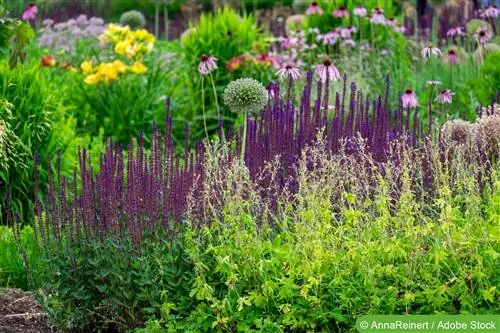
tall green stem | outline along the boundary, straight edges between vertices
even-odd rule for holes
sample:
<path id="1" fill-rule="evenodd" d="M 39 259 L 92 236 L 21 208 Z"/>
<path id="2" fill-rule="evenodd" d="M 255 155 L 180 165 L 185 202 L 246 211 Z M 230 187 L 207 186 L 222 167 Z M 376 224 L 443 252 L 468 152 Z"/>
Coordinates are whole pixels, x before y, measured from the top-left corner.
<path id="1" fill-rule="evenodd" d="M 155 35 L 158 40 L 159 38 L 159 29 L 160 11 L 160 5 L 158 1 L 157 1 L 155 5 Z"/>
<path id="2" fill-rule="evenodd" d="M 218 121 L 222 119 L 221 116 L 220 108 L 218 100 L 218 96 L 214 80 L 212 73 L 210 73 L 210 77 L 213 91 L 216 105 L 217 109 Z M 224 130 L 222 126 L 222 131 L 223 137 L 224 139 Z"/>
<path id="3" fill-rule="evenodd" d="M 244 164 L 245 162 L 245 154 L 246 142 L 247 132 L 247 128 L 248 112 L 245 112 L 244 124 L 244 128 L 242 140 L 241 149 L 241 159 Z"/>
<path id="4" fill-rule="evenodd" d="M 206 121 L 205 104 L 204 84 L 204 76 L 202 76 L 201 86 L 202 104 L 203 117 L 205 134 L 206 135 L 207 143 L 209 142 L 209 138 Z"/>
<path id="5" fill-rule="evenodd" d="M 165 40 L 167 40 L 168 42 L 169 32 L 169 18 L 168 9 L 168 5 L 165 5 L 164 8 L 164 20 L 165 36 Z"/>

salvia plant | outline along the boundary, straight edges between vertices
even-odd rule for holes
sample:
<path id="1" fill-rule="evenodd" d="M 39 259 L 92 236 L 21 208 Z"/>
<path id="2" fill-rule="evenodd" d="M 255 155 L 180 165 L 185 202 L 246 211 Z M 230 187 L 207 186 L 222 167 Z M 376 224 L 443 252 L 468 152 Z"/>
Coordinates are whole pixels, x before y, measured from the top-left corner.
<path id="1" fill-rule="evenodd" d="M 172 122 L 169 100 L 167 106 L 166 131 L 164 136 L 154 126 L 150 152 L 146 152 L 142 133 L 136 144 L 131 139 L 126 158 L 122 147 L 108 140 L 106 151 L 100 158 L 99 170 L 92 168 L 90 155 L 84 148 L 79 151 L 79 165 L 70 179 L 48 172 L 49 184 L 47 189 L 39 188 L 35 172 L 36 213 L 41 239 L 47 240 L 52 237 L 71 242 L 82 237 L 101 238 L 126 232 L 130 234 L 135 244 L 140 244 L 143 233 L 160 228 L 173 231 L 189 210 L 190 202 L 196 202 L 193 220 L 203 221 L 203 216 L 220 195 L 216 190 L 211 195 L 213 202 L 205 203 L 205 159 L 208 152 L 214 149 L 209 143 L 195 143 L 195 149 L 190 151 L 189 128 L 186 128 L 186 147 L 182 155 L 175 154 L 172 135 Z M 376 164 L 365 166 L 383 169 L 385 162 L 398 163 L 400 157 L 394 147 L 397 142 L 410 149 L 423 171 L 414 175 L 414 181 L 422 184 L 427 191 L 434 192 L 433 157 L 426 153 L 426 146 L 438 139 L 432 128 L 432 118 L 425 124 L 418 118 L 418 108 L 405 108 L 389 109 L 390 80 L 386 79 L 386 95 L 375 100 L 366 99 L 353 82 L 348 89 L 346 76 L 343 90 L 335 94 L 333 111 L 329 106 L 329 87 L 319 81 L 314 88 L 316 96 L 313 100 L 313 73 L 308 73 L 298 109 L 289 101 L 281 98 L 279 85 L 273 85 L 269 92 L 270 100 L 260 114 L 246 120 L 247 134 L 243 139 L 241 132 L 229 129 L 224 138 L 218 138 L 221 143 L 219 158 L 223 165 L 229 165 L 236 160 L 243 159 L 251 178 L 262 185 L 271 180 L 266 175 L 267 163 L 280 159 L 280 169 L 272 179 L 282 189 L 296 191 L 297 172 L 294 166 L 305 147 L 315 142 L 320 132 L 326 150 L 331 156 L 342 151 L 362 159 L 365 153 L 371 155 Z M 497 142 L 491 139 L 498 123 L 495 117 L 493 121 L 485 120 L 476 125 L 482 135 L 481 144 L 490 147 L 487 153 L 469 156 L 469 160 L 482 166 L 482 178 L 487 175 L 486 167 L 498 158 Z M 274 194 L 269 196 L 270 201 L 276 201 Z M 41 190 L 45 193 L 44 200 L 40 199 Z M 458 134 L 451 134 L 454 141 Z M 41 163 L 37 157 L 34 164 Z"/>

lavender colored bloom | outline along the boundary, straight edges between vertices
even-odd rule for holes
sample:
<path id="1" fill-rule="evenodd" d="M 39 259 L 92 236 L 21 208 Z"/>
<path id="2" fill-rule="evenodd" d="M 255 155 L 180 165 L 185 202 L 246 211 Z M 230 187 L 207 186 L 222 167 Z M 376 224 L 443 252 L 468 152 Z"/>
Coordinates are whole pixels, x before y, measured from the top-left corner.
<path id="1" fill-rule="evenodd" d="M 480 27 L 476 32 L 475 37 L 479 44 L 483 45 L 487 43 L 491 39 L 492 35 L 492 34 L 487 27 Z"/>
<path id="2" fill-rule="evenodd" d="M 457 55 L 455 50 L 452 49 L 448 51 L 448 55 L 447 58 L 450 63 L 454 64 L 458 64 L 460 61 L 459 57 Z"/>
<path id="3" fill-rule="evenodd" d="M 454 38 L 452 37 L 458 36 L 460 37 L 465 35 L 465 32 L 464 32 L 462 27 L 456 26 L 458 27 L 452 28 L 451 28 L 446 32 L 447 37 Z"/>
<path id="4" fill-rule="evenodd" d="M 22 15 L 22 20 L 29 21 L 31 21 L 35 19 L 37 14 L 38 14 L 38 10 L 37 6 L 33 3 L 30 3 L 24 11 Z"/>
<path id="5" fill-rule="evenodd" d="M 341 47 L 346 46 L 355 47 L 356 45 L 355 41 L 349 38 L 349 39 L 344 40 L 341 44 Z"/>
<path id="6" fill-rule="evenodd" d="M 105 23 L 103 19 L 98 17 L 92 17 L 89 19 L 89 23 L 93 25 L 104 25 Z"/>
<path id="7" fill-rule="evenodd" d="M 397 20 L 393 17 L 391 17 L 387 19 L 386 24 L 388 26 L 393 26 L 393 27 L 397 26 Z"/>
<path id="8" fill-rule="evenodd" d="M 451 104 L 452 102 L 452 96 L 455 94 L 448 89 L 444 89 L 446 90 L 441 91 L 435 99 L 435 101 L 440 103 L 443 104 Z"/>
<path id="9" fill-rule="evenodd" d="M 213 70 L 217 69 L 217 60 L 215 57 L 211 56 L 203 55 L 200 60 L 199 66 L 198 67 L 198 71 L 204 76 L 210 74 Z"/>
<path id="10" fill-rule="evenodd" d="M 336 9 L 332 12 L 332 16 L 338 18 L 347 18 L 350 16 L 349 11 L 344 7 L 342 6 Z"/>
<path id="11" fill-rule="evenodd" d="M 308 8 L 307 9 L 305 13 L 307 15 L 312 15 L 314 14 L 321 15 L 323 14 L 323 10 L 322 9 L 317 2 L 312 2 Z"/>
<path id="12" fill-rule="evenodd" d="M 415 94 L 411 89 L 407 89 L 403 95 L 401 96 L 401 100 L 403 107 L 407 108 L 416 107 L 418 106 L 418 103 L 417 98 Z"/>
<path id="13" fill-rule="evenodd" d="M 294 67 L 293 66 L 288 64 L 277 71 L 276 74 L 284 78 L 291 78 L 292 80 L 296 80 L 300 78 L 302 76 L 301 75 L 298 68 Z"/>
<path id="14" fill-rule="evenodd" d="M 379 8 L 375 8 L 372 10 L 372 14 L 370 18 L 370 22 L 374 24 L 378 24 L 385 25 L 386 23 L 385 16 L 384 18 L 383 10 Z"/>
<path id="15" fill-rule="evenodd" d="M 365 7 L 361 7 L 357 6 L 359 7 L 355 7 L 353 11 L 353 14 L 357 16 L 363 17 L 367 16 L 367 11 Z"/>
<path id="16" fill-rule="evenodd" d="M 496 19 L 500 14 L 500 9 L 498 8 L 494 5 L 490 5 L 484 9 L 481 14 L 482 19 L 483 18 Z"/>
<path id="17" fill-rule="evenodd" d="M 328 80 L 335 82 L 341 79 L 341 76 L 339 71 L 331 61 L 327 59 L 321 64 L 317 65 L 316 70 L 321 81 L 321 82 L 325 82 Z"/>
<path id="18" fill-rule="evenodd" d="M 43 26 L 47 27 L 51 27 L 54 23 L 54 20 L 50 19 L 46 19 L 42 21 Z"/>
<path id="19" fill-rule="evenodd" d="M 397 25 L 395 26 L 394 27 L 394 31 L 399 32 L 397 33 L 401 33 L 403 34 L 407 32 L 407 30 L 405 26 L 403 25 Z"/>

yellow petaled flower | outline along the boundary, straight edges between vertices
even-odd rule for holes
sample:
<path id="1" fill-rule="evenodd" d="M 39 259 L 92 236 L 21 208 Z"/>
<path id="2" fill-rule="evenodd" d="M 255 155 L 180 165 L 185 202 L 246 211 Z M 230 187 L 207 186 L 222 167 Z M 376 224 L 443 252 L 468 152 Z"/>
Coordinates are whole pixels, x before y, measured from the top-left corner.
<path id="1" fill-rule="evenodd" d="M 98 70 L 97 70 L 100 75 L 104 77 L 104 80 L 108 83 L 117 79 L 119 74 L 118 70 L 114 67 L 112 63 L 104 63 L 100 65 L 99 64 Z"/>
<path id="2" fill-rule="evenodd" d="M 87 76 L 84 81 L 86 83 L 92 85 L 98 84 L 100 80 L 100 78 L 98 74 L 91 74 Z"/>
<path id="3" fill-rule="evenodd" d="M 135 62 L 131 68 L 130 68 L 133 73 L 140 74 L 146 73 L 148 69 L 143 63 L 139 62 Z"/>
<path id="4" fill-rule="evenodd" d="M 142 42 L 151 43 L 155 43 L 156 39 L 155 36 L 148 32 L 147 30 L 143 29 L 139 29 L 134 32 L 134 38 Z"/>
<path id="5" fill-rule="evenodd" d="M 83 62 L 80 67 L 82 71 L 85 75 L 88 75 L 92 73 L 93 71 L 93 64 L 91 60 L 87 60 Z"/>
<path id="6" fill-rule="evenodd" d="M 128 68 L 124 63 L 119 60 L 114 60 L 112 64 L 115 69 L 121 74 L 122 74 L 126 73 Z"/>

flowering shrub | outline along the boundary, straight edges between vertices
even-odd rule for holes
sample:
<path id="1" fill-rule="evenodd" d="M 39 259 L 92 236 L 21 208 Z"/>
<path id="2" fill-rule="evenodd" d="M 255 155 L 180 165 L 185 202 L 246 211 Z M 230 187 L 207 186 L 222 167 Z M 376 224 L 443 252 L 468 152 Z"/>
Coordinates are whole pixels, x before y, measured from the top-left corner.
<path id="1" fill-rule="evenodd" d="M 120 75 L 129 73 L 142 74 L 146 73 L 148 69 L 142 62 L 145 56 L 153 51 L 155 41 L 155 37 L 146 30 L 142 29 L 133 31 L 127 26 L 124 27 L 113 24 L 109 24 L 100 37 L 100 41 L 104 45 L 108 43 L 112 44 L 115 53 L 129 60 L 134 60 L 133 64 L 129 66 L 118 60 L 107 63 L 101 63 L 94 67 L 92 61 L 88 60 L 82 63 L 80 67 L 83 73 L 86 77 L 84 81 L 89 84 L 109 83 L 118 79 Z"/>
<path id="2" fill-rule="evenodd" d="M 82 51 L 82 46 L 96 48 L 97 46 L 97 37 L 101 35 L 105 28 L 105 23 L 103 19 L 96 17 L 89 18 L 85 15 L 80 15 L 76 18 L 64 22 L 56 23 L 50 19 L 43 20 L 43 27 L 38 41 L 39 47 L 48 49 L 50 53 L 65 58 L 69 61 L 76 58 L 77 60 L 81 55 L 77 54 Z"/>

